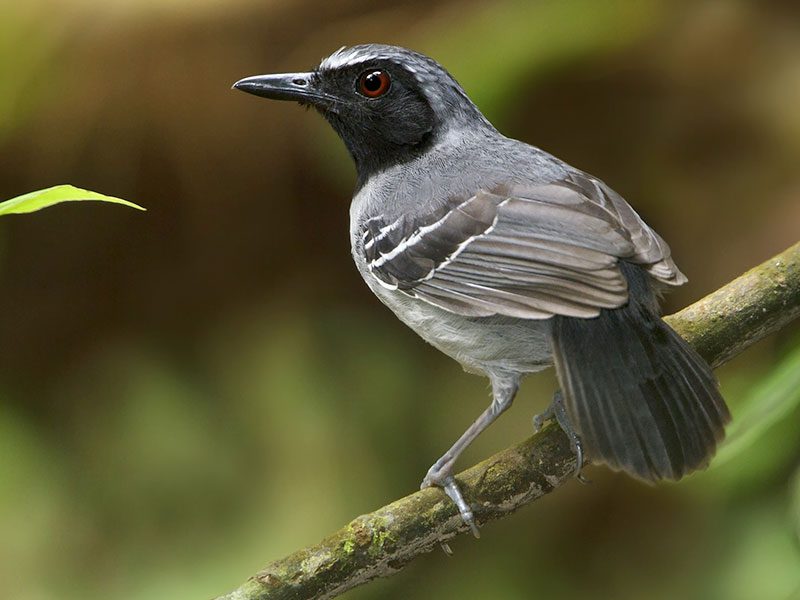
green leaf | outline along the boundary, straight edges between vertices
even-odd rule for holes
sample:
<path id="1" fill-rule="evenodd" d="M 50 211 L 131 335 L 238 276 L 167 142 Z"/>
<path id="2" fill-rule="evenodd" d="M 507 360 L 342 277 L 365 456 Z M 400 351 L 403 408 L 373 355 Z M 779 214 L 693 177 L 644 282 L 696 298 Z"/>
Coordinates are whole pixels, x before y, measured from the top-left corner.
<path id="1" fill-rule="evenodd" d="M 118 198 L 82 189 L 69 185 L 61 185 L 36 191 L 0 203 L 0 216 L 11 214 L 20 214 L 34 212 L 50 206 L 64 202 L 79 201 L 99 201 L 124 205 L 140 210 L 147 210 L 137 204 Z"/>
<path id="2" fill-rule="evenodd" d="M 797 542 L 800 542 L 800 469 L 799 467 L 794 476 L 791 505 L 791 517 L 795 532 Z"/>
<path id="3" fill-rule="evenodd" d="M 761 441 L 769 442 L 771 446 L 779 446 L 783 444 L 791 444 L 791 439 L 781 442 L 774 439 L 770 440 L 767 436 L 775 432 L 775 427 L 791 415 L 800 405 L 800 346 L 783 360 L 768 377 L 755 388 L 730 426 L 727 438 L 721 447 L 712 465 L 712 471 L 720 468 L 731 461 L 737 459 Z"/>

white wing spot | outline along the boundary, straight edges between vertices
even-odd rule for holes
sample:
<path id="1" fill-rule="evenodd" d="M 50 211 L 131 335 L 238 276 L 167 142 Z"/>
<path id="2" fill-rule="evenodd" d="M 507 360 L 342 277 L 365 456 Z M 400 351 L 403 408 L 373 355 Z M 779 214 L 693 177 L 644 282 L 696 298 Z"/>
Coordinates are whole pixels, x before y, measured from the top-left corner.
<path id="1" fill-rule="evenodd" d="M 369 269 L 382 286 L 388 289 L 397 289 L 398 284 L 388 284 L 375 274 L 374 270 L 380 267 L 420 241 L 423 236 L 441 226 L 451 213 L 448 213 L 431 225 L 420 228 L 412 235 L 405 239 L 396 247 L 388 253 L 381 253 L 380 257 L 368 263 Z M 499 208 L 512 199 L 509 198 L 498 204 L 498 212 L 492 224 L 482 233 L 471 236 L 461 243 L 457 247 L 445 260 L 427 273 L 420 281 L 426 281 L 432 278 L 436 272 L 451 263 L 471 242 L 480 237 L 488 235 L 495 229 L 499 216 Z M 471 197 L 457 206 L 454 210 L 460 210 L 475 198 Z M 398 222 L 394 222 L 390 227 L 396 226 Z"/>
<path id="2" fill-rule="evenodd" d="M 364 249 L 366 250 L 372 247 L 376 243 L 384 238 L 391 232 L 398 228 L 400 225 L 400 221 L 398 220 L 380 229 L 378 234 L 374 237 L 365 242 Z M 363 233 L 363 240 L 370 234 L 368 230 Z"/>

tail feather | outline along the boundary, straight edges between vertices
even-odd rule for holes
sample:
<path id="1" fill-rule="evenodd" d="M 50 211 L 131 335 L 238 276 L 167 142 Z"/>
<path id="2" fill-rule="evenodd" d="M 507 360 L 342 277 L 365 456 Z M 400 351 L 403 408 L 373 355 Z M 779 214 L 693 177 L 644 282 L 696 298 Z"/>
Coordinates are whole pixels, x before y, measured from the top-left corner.
<path id="1" fill-rule="evenodd" d="M 645 273 L 638 267 L 624 263 L 623 270 L 629 282 L 630 299 L 627 305 L 618 309 L 605 310 L 595 319 L 554 317 L 552 331 L 553 354 L 568 413 L 591 458 L 645 480 L 678 479 L 690 472 L 706 467 L 724 435 L 724 425 L 731 419 L 709 365 L 658 316 L 656 300 Z"/>

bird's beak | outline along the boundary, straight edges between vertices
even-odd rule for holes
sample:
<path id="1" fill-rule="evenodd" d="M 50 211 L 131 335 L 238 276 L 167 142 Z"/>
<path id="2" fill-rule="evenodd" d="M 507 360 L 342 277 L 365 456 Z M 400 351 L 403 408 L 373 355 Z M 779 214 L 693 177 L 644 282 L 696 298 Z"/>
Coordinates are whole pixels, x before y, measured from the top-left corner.
<path id="1" fill-rule="evenodd" d="M 271 74 L 248 77 L 238 81 L 231 87 L 254 95 L 277 100 L 289 100 L 307 103 L 317 104 L 335 99 L 328 95 L 320 92 L 314 85 L 315 80 L 314 73 L 288 73 L 284 74 Z"/>

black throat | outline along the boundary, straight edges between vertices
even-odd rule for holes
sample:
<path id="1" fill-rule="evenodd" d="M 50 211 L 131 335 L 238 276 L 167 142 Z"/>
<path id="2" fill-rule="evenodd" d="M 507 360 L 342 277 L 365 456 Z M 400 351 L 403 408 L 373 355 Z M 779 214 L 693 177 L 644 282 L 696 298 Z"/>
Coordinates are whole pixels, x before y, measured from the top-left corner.
<path id="1" fill-rule="evenodd" d="M 400 130 L 386 131 L 365 128 L 365 124 L 351 118 L 341 118 L 338 114 L 328 111 L 321 111 L 323 115 L 342 139 L 355 164 L 357 173 L 356 191 L 360 189 L 370 177 L 397 165 L 411 161 L 428 151 L 435 142 L 437 131 L 432 119 L 409 120 Z"/>

